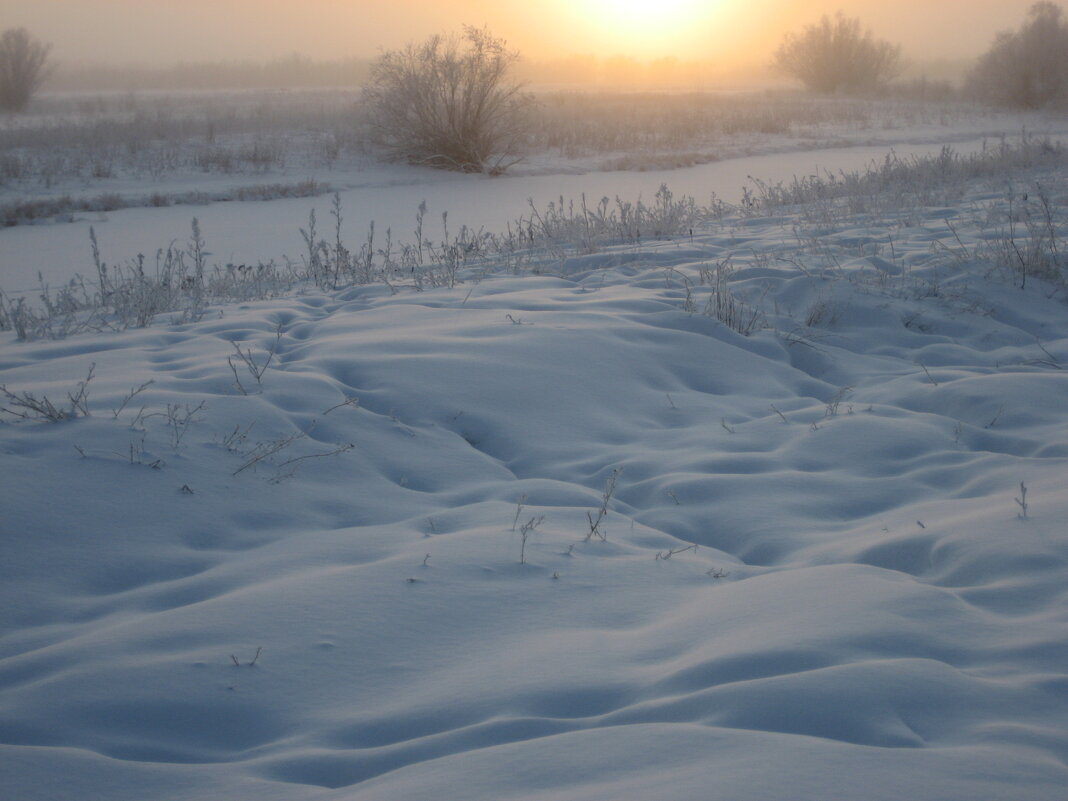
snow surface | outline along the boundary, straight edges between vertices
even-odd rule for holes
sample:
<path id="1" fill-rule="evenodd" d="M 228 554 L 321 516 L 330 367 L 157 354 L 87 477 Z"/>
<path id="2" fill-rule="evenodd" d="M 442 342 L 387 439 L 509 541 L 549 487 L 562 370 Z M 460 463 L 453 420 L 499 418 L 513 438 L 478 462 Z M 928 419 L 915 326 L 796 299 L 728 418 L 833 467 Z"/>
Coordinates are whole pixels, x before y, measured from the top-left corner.
<path id="1" fill-rule="evenodd" d="M 971 195 L 956 209 L 935 209 L 892 233 L 858 220 L 824 239 L 839 257 L 824 264 L 795 241 L 801 217 L 726 218 L 689 237 L 574 256 L 537 274 L 469 273 L 457 288 L 393 293 L 374 285 L 213 310 L 200 322 L 26 344 L 0 333 L 0 384 L 61 401 L 88 377 L 88 416 L 54 423 L 6 419 L 0 426 L 0 781 L 5 799 L 34 800 L 564 799 L 1062 800 L 1068 787 L 1068 426 L 1068 317 L 1063 299 L 1037 280 L 1021 290 L 981 265 L 940 257 L 932 242 L 954 243 L 940 220 L 981 202 Z M 703 305 L 700 268 L 733 256 L 735 292 L 766 310 L 771 327 L 745 337 L 685 305 L 687 280 Z M 621 471 L 597 535 L 588 537 L 613 471 Z M 234 342 L 260 367 L 275 353 L 258 383 L 236 356 Z M 112 214 L 137 226 L 146 209 Z"/>

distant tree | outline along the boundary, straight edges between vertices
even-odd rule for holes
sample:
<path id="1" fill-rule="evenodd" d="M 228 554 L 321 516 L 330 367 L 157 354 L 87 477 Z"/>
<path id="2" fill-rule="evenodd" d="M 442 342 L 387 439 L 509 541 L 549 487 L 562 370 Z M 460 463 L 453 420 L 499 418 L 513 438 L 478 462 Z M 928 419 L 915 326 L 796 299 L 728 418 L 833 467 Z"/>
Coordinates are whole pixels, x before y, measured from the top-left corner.
<path id="1" fill-rule="evenodd" d="M 1062 8 L 1052 2 L 1037 2 L 1029 10 L 1027 19 L 1017 31 L 999 33 L 988 52 L 983 55 L 967 78 L 966 89 L 974 96 L 989 103 L 1026 108 L 1039 108 L 1052 102 L 1068 100 L 1068 26 Z"/>
<path id="2" fill-rule="evenodd" d="M 900 63 L 900 47 L 885 41 L 874 39 L 870 31 L 863 30 L 859 19 L 849 18 L 839 11 L 834 18 L 824 16 L 818 24 L 810 25 L 800 35 L 786 34 L 775 55 L 774 62 L 777 67 L 801 81 L 812 90 L 825 93 L 871 91 L 884 85 L 898 74 Z"/>
<path id="3" fill-rule="evenodd" d="M 508 75 L 519 55 L 505 48 L 505 42 L 482 29 L 467 26 L 461 36 L 434 36 L 421 44 L 410 44 L 403 49 L 384 53 L 373 66 L 365 95 L 373 135 L 392 157 L 425 165 L 468 172 L 500 172 L 519 159 L 516 154 L 524 132 L 523 119 L 533 100 Z"/>
<path id="4" fill-rule="evenodd" d="M 0 36 L 0 110 L 11 111 L 21 111 L 28 105 L 33 95 L 52 71 L 47 61 L 51 46 L 35 40 L 25 28 L 7 29 Z"/>

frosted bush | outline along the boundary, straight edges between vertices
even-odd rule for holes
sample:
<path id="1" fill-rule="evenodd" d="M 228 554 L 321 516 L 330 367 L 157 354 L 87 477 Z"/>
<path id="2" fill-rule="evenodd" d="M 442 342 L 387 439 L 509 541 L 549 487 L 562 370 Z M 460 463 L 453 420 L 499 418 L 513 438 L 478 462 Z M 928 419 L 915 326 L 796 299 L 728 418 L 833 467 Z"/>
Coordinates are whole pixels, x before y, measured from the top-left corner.
<path id="1" fill-rule="evenodd" d="M 810 89 L 821 92 L 868 91 L 881 87 L 898 74 L 901 48 L 888 42 L 874 39 L 871 33 L 863 30 L 858 19 L 849 18 L 840 12 L 833 19 L 825 15 L 818 24 L 808 26 L 800 35 L 787 34 L 775 55 L 775 65 L 801 81 Z"/>
<path id="2" fill-rule="evenodd" d="M 523 132 L 522 119 L 532 100 L 507 76 L 518 55 L 505 48 L 505 42 L 480 29 L 466 26 L 462 37 L 434 36 L 421 44 L 410 44 L 401 50 L 385 52 L 374 66 L 365 95 L 371 127 L 377 141 L 394 159 L 465 172 L 500 172 L 516 161 L 518 148 Z"/>

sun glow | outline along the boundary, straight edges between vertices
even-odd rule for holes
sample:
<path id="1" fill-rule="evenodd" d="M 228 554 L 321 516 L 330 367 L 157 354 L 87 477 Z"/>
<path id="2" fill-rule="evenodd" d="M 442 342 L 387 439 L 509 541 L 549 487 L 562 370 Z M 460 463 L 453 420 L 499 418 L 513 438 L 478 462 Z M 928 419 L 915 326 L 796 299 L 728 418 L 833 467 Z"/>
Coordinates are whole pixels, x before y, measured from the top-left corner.
<path id="1" fill-rule="evenodd" d="M 586 0 L 569 4 L 582 24 L 589 28 L 601 47 L 612 47 L 623 53 L 643 56 L 658 55 L 677 55 L 678 45 L 692 41 L 698 29 L 707 26 L 723 4 L 714 0 Z"/>

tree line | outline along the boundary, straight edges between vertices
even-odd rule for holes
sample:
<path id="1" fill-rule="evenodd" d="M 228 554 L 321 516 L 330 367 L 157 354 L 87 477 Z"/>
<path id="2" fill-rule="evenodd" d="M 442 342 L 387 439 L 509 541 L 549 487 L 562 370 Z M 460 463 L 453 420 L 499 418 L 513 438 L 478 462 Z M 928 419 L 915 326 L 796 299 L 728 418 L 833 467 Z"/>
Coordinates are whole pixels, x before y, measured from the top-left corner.
<path id="1" fill-rule="evenodd" d="M 502 173 L 516 158 L 525 120 L 535 101 L 513 77 L 518 54 L 488 31 L 468 26 L 458 35 L 440 35 L 383 54 L 371 65 L 364 94 L 370 126 L 380 146 L 394 159 L 460 171 Z M 1034 4 L 1017 30 L 1000 33 L 966 78 L 965 93 L 979 100 L 999 105 L 1033 108 L 1068 102 L 1068 27 L 1062 7 L 1045 0 Z M 773 58 L 776 67 L 816 93 L 879 93 L 901 73 L 901 46 L 877 38 L 857 19 L 838 12 L 783 38 Z M 21 112 L 51 73 L 50 48 L 21 27 L 0 33 L 0 110 Z"/>

